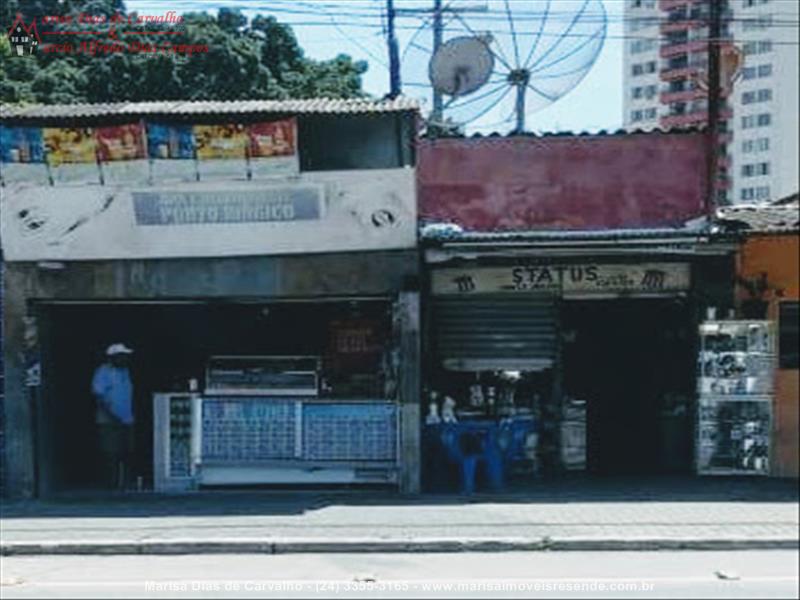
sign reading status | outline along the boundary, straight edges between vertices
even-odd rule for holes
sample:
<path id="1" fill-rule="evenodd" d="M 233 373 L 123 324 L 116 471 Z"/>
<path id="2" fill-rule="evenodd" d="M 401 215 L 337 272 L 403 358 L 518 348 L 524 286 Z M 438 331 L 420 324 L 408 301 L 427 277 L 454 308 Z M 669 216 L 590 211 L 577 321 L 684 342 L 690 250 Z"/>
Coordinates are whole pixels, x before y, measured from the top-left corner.
<path id="1" fill-rule="evenodd" d="M 602 294 L 618 294 L 622 293 L 645 294 L 676 293 L 688 290 L 690 286 L 690 268 L 688 263 L 597 264 L 593 263 L 574 264 L 550 264 L 497 267 L 447 268 L 434 271 L 432 275 L 432 290 L 435 295 L 464 295 L 486 293 L 546 292 L 563 295 Z"/>

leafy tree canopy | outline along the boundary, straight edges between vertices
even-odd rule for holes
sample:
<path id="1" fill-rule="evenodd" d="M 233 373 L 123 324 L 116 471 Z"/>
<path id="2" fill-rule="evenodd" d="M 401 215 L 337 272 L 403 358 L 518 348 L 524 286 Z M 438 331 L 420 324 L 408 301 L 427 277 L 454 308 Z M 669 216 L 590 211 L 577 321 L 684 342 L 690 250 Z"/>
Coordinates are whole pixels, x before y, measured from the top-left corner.
<path id="1" fill-rule="evenodd" d="M 343 54 L 332 60 L 319 61 L 306 58 L 290 27 L 269 16 L 258 15 L 251 22 L 238 10 L 221 8 L 216 16 L 205 13 L 184 13 L 182 24 L 153 23 L 119 26 L 119 31 L 136 29 L 150 31 L 181 30 L 178 35 L 118 35 L 118 42 L 105 35 L 42 35 L 42 45 L 70 43 L 73 47 L 70 53 L 50 53 L 39 50 L 33 56 L 15 57 L 4 33 L 0 37 L 0 102 L 73 103 L 183 99 L 204 100 L 275 99 L 318 97 L 348 98 L 362 96 L 362 77 L 368 65 Z M 9 28 L 17 13 L 22 13 L 27 24 L 35 17 L 39 31 L 108 31 L 109 27 L 77 22 L 79 14 L 134 17 L 136 13 L 127 13 L 121 0 L 1 0 L 0 5 L 0 23 Z M 78 50 L 81 43 L 93 40 L 108 46 L 117 42 L 126 48 L 123 52 L 98 51 L 93 54 Z M 165 52 L 161 50 L 165 45 L 207 47 L 207 52 Z M 43 16 L 72 16 L 72 22 L 43 24 Z M 158 48 L 155 52 L 129 52 L 130 43 L 139 44 L 139 49 Z"/>

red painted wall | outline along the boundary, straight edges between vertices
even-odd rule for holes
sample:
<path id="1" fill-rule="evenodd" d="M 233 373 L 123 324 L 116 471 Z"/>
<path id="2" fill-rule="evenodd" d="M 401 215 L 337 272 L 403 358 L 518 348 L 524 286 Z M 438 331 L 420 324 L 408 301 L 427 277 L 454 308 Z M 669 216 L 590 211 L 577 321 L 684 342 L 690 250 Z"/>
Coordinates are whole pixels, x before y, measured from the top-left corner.
<path id="1" fill-rule="evenodd" d="M 420 214 L 422 219 L 457 223 L 468 230 L 557 229 L 596 229 L 676 226 L 704 214 L 703 204 L 706 185 L 705 138 L 701 133 L 651 134 L 447 139 L 420 141 L 418 167 Z"/>

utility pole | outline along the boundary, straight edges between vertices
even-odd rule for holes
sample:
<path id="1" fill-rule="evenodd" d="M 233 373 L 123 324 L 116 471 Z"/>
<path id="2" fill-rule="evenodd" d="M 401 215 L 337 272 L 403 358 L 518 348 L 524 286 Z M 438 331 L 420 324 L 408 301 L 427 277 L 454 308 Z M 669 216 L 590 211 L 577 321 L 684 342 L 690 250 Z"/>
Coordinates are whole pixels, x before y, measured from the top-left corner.
<path id="1" fill-rule="evenodd" d="M 442 45 L 443 39 L 442 0 L 434 0 L 433 13 L 433 55 L 434 57 Z M 441 124 L 443 116 L 443 100 L 441 92 L 434 88 L 433 91 L 433 109 L 431 119 L 434 124 Z"/>
<path id="2" fill-rule="evenodd" d="M 709 0 L 708 74 L 708 179 L 709 185 L 706 209 L 707 216 L 711 217 L 717 205 L 717 184 L 719 180 L 720 128 L 721 99 L 720 48 L 722 37 L 722 9 L 727 0 Z"/>
<path id="3" fill-rule="evenodd" d="M 488 4 L 482 3 L 474 5 L 454 7 L 448 6 L 444 6 L 443 0 L 433 0 L 433 5 L 431 9 L 398 9 L 394 12 L 401 14 L 408 14 L 431 13 L 432 31 L 433 36 L 432 53 L 433 57 L 443 44 L 444 30 L 444 13 L 456 15 L 466 13 L 484 13 L 488 12 Z M 440 125 L 443 119 L 444 103 L 441 92 L 433 89 L 433 107 L 430 120 L 435 124 Z"/>
<path id="4" fill-rule="evenodd" d="M 402 88 L 400 62 L 399 49 L 396 34 L 395 20 L 397 15 L 395 5 L 395 0 L 387 0 L 387 34 L 388 52 L 390 64 L 390 98 L 394 99 L 402 93 Z"/>

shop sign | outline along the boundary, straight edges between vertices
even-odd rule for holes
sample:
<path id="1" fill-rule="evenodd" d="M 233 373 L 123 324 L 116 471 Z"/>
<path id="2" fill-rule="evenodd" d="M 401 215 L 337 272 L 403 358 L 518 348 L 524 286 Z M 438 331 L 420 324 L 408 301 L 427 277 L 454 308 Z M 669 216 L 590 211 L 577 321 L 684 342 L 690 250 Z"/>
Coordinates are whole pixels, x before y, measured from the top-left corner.
<path id="1" fill-rule="evenodd" d="M 287 186 L 226 192 L 200 190 L 192 191 L 132 192 L 137 225 L 182 225 L 267 222 L 278 221 L 314 220 L 321 218 L 322 191 L 319 186 Z"/>
<path id="2" fill-rule="evenodd" d="M 660 263 L 614 264 L 581 263 L 577 264 L 546 264 L 500 267 L 449 268 L 434 271 L 432 277 L 432 290 L 435 295 L 464 295 L 486 293 L 500 293 L 541 292 L 562 295 L 605 294 L 654 294 L 687 291 L 690 286 L 690 269 L 688 263 Z"/>
<path id="3" fill-rule="evenodd" d="M 169 186 L 83 185 L 46 186 L 8 185 L 0 198 L 0 238 L 6 261 L 93 260 L 241 256 L 413 248 L 416 244 L 415 171 L 411 169 L 335 171 L 306 173 L 273 181 L 175 183 Z"/>

